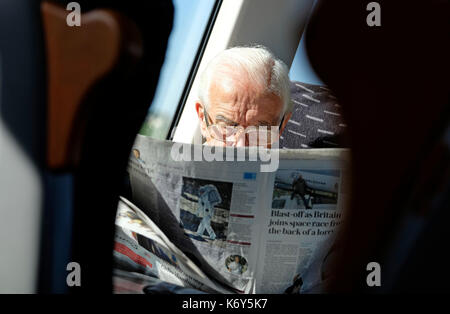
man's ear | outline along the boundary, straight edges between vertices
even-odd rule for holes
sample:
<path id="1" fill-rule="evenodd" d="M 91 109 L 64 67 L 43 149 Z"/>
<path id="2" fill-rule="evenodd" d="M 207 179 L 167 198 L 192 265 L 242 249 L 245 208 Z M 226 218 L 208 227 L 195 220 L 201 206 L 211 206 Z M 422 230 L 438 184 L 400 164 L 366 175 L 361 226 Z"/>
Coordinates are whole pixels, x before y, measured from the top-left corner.
<path id="1" fill-rule="evenodd" d="M 283 133 L 284 129 L 286 126 L 288 122 L 292 115 L 292 112 L 288 112 L 290 113 L 286 113 L 282 124 L 281 126 L 280 133 L 280 137 L 282 133 Z"/>
<path id="2" fill-rule="evenodd" d="M 195 103 L 195 108 L 199 119 L 199 123 L 202 135 L 202 136 L 206 138 L 206 134 L 207 134 L 206 130 L 206 126 L 204 112 L 203 105 L 198 102 Z"/>

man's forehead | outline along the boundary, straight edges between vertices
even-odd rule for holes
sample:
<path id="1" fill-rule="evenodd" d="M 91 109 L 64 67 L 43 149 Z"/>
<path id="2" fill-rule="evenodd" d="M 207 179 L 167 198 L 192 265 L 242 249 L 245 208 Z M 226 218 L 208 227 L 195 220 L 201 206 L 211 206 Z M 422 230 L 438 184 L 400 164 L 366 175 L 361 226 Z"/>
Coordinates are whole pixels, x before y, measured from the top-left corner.
<path id="1" fill-rule="evenodd" d="M 222 122 L 231 125 L 239 124 L 244 125 L 264 125 L 271 126 L 279 120 L 282 110 L 282 106 L 281 101 L 278 96 L 266 94 L 253 98 L 222 98 L 218 97 L 213 100 L 208 108 L 208 113 L 218 122 Z"/>
<path id="2" fill-rule="evenodd" d="M 209 91 L 209 102 L 208 112 L 216 116 L 226 122 L 227 118 L 231 122 L 243 123 L 249 119 L 254 123 L 261 121 L 257 124 L 270 124 L 279 118 L 282 107 L 281 99 L 276 95 L 268 91 L 267 88 L 251 84 L 249 80 L 245 77 L 236 78 L 236 73 L 227 75 L 218 76 L 211 83 Z"/>

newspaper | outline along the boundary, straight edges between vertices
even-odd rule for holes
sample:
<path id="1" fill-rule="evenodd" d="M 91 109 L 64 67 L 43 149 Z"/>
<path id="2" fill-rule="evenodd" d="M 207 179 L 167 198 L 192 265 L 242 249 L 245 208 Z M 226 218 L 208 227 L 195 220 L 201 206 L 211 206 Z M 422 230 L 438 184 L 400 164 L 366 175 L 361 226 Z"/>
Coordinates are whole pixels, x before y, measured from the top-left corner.
<path id="1" fill-rule="evenodd" d="M 190 272 L 197 267 L 197 274 L 206 274 L 212 281 L 203 283 L 216 292 L 232 291 L 238 293 L 298 293 L 321 292 L 328 279 L 333 275 L 328 266 L 339 246 L 335 241 L 337 231 L 342 223 L 348 197 L 348 149 L 276 150 L 280 162 L 275 172 L 261 172 L 262 160 L 245 159 L 240 161 L 194 161 L 178 160 L 173 158 L 173 142 L 156 140 L 139 135 L 136 139 L 130 159 L 128 169 L 133 204 L 140 208 L 144 216 L 159 229 L 164 236 L 167 249 L 187 258 L 185 270 Z M 240 150 L 245 150 L 244 155 L 249 155 L 250 148 L 232 148 L 236 157 Z"/>

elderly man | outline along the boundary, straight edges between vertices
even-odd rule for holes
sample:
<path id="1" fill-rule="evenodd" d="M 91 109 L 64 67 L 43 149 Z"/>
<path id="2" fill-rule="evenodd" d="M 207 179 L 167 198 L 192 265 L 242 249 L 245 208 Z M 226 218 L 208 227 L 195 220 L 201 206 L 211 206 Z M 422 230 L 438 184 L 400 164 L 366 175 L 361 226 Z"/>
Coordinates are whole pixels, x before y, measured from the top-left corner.
<path id="1" fill-rule="evenodd" d="M 265 48 L 261 46 L 254 47 L 237 47 L 225 50 L 210 61 L 200 78 L 199 95 L 199 100 L 195 105 L 200 123 L 202 136 L 204 137 L 206 145 L 217 146 L 244 146 L 257 145 L 270 147 L 273 143 L 277 141 L 291 115 L 292 105 L 290 98 L 290 82 L 286 65 Z M 258 142 L 252 140 L 256 133 Z"/>

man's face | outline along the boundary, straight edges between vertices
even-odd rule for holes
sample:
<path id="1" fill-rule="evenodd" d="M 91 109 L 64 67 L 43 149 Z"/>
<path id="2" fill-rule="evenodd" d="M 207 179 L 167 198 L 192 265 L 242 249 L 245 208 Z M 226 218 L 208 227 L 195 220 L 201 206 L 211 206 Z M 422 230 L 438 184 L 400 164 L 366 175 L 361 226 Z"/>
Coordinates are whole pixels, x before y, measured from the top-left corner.
<path id="1" fill-rule="evenodd" d="M 271 126 L 278 127 L 282 119 L 283 105 L 280 97 L 272 93 L 269 93 L 263 88 L 249 84 L 248 80 L 236 77 L 222 77 L 218 79 L 214 80 L 210 86 L 209 95 L 209 105 L 206 112 L 208 116 L 209 124 L 214 124 L 224 126 L 241 127 L 246 128 L 250 126 L 266 126 L 269 131 Z M 237 137 L 235 141 L 224 142 L 213 138 L 207 128 L 205 121 L 205 112 L 203 104 L 197 103 L 196 108 L 200 122 L 202 134 L 206 139 L 206 144 L 213 146 L 249 146 L 248 140 L 246 141 L 244 136 Z M 281 132 L 290 117 L 290 113 L 284 119 Z"/>
<path id="2" fill-rule="evenodd" d="M 237 256 L 235 256 L 235 262 L 238 263 L 239 263 L 239 257 Z"/>

